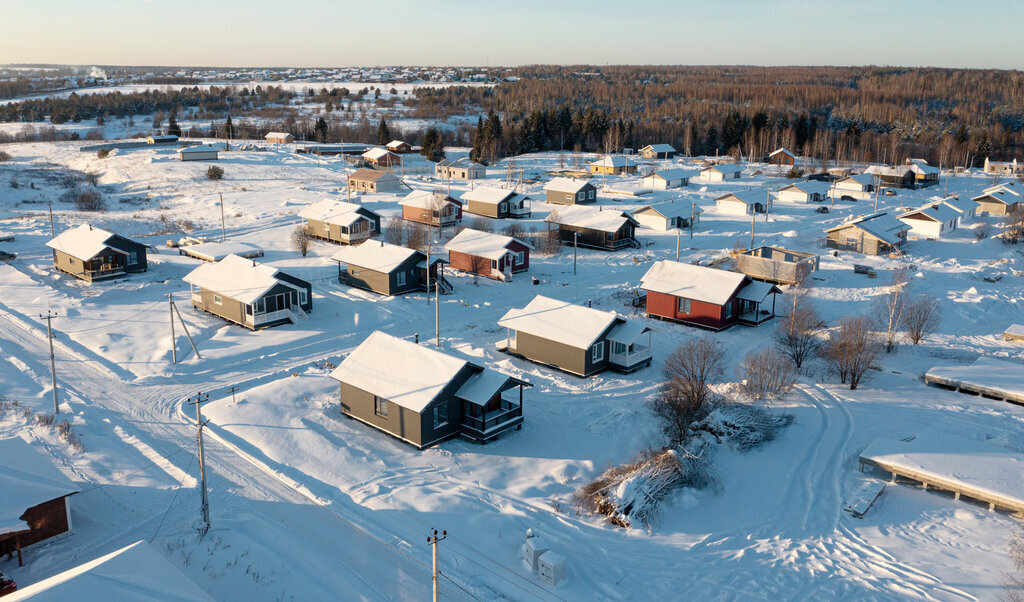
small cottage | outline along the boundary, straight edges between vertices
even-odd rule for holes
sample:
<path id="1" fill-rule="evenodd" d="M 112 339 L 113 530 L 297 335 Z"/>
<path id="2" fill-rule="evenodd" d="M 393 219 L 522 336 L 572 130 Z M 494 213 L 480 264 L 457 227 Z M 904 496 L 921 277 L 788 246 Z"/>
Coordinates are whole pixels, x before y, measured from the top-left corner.
<path id="1" fill-rule="evenodd" d="M 917 209 L 900 214 L 897 219 L 911 227 L 908 234 L 927 239 L 937 240 L 956 230 L 961 214 L 953 208 L 942 203 L 931 203 Z"/>
<path id="2" fill-rule="evenodd" d="M 365 168 L 360 168 L 348 176 L 348 187 L 357 192 L 366 192 L 370 193 L 385 192 L 396 192 L 400 190 L 401 184 L 401 180 L 393 174 L 388 172 Z"/>
<path id="3" fill-rule="evenodd" d="M 89 282 L 124 276 L 129 273 L 147 271 L 147 246 L 129 239 L 89 225 L 84 224 L 61 233 L 45 244 L 52 249 L 54 267 L 58 270 Z"/>
<path id="4" fill-rule="evenodd" d="M 908 160 L 908 165 L 913 173 L 914 177 L 914 185 L 918 188 L 923 188 L 938 185 L 941 172 L 939 168 L 927 164 L 927 162 L 921 159 L 916 159 L 912 160 Z"/>
<path id="5" fill-rule="evenodd" d="M 1024 162 L 1019 162 L 1016 158 L 1009 162 L 1003 161 L 991 161 L 986 157 L 983 168 L 984 173 L 998 175 L 1009 176 L 1024 175 Z"/>
<path id="6" fill-rule="evenodd" d="M 655 263 L 641 279 L 641 287 L 646 293 L 646 311 L 649 316 L 714 330 L 722 330 L 737 324 L 756 325 L 774 317 L 775 295 L 782 293 L 774 284 L 753 280 L 745 274 L 667 260 L 662 260 Z"/>
<path id="7" fill-rule="evenodd" d="M 769 211 L 772 205 L 771 193 L 766 189 L 753 189 L 730 193 L 720 196 L 715 199 L 717 211 L 722 214 L 731 215 L 750 215 L 756 213 L 765 213 Z"/>
<path id="8" fill-rule="evenodd" d="M 664 203 L 655 206 L 651 205 L 644 206 L 629 213 L 640 225 L 646 228 L 658 231 L 666 231 L 674 229 L 689 228 L 692 220 L 694 224 L 699 222 L 700 216 L 703 210 L 694 203 L 687 203 L 683 201 Z"/>
<path id="9" fill-rule="evenodd" d="M 438 191 L 414 190 L 404 197 L 399 203 L 402 208 L 402 215 L 403 219 L 432 226 L 452 226 L 461 222 L 463 213 L 461 201 Z"/>
<path id="10" fill-rule="evenodd" d="M 797 284 L 802 282 L 813 272 L 818 270 L 819 264 L 819 255 L 812 253 L 792 250 L 777 246 L 763 246 L 745 251 L 736 256 L 736 270 L 756 280 L 761 280 L 778 284 Z"/>
<path id="11" fill-rule="evenodd" d="M 637 164 L 632 160 L 627 157 L 609 155 L 590 163 L 590 172 L 594 174 L 623 175 L 636 173 L 637 168 Z"/>
<path id="12" fill-rule="evenodd" d="M 475 162 L 470 162 L 464 158 L 451 161 L 443 160 L 435 164 L 435 175 L 440 178 L 452 180 L 471 180 L 484 179 L 487 177 L 485 165 Z"/>
<path id="13" fill-rule="evenodd" d="M 663 190 L 686 186 L 697 173 L 679 168 L 671 168 L 656 171 L 643 177 L 642 182 L 643 186 L 658 190 Z"/>
<path id="14" fill-rule="evenodd" d="M 700 171 L 700 177 L 703 181 L 710 182 L 720 182 L 732 179 L 739 179 L 743 170 L 741 166 L 734 164 L 729 163 L 710 166 L 705 168 Z"/>
<path id="15" fill-rule="evenodd" d="M 374 148 L 365 152 L 361 155 L 364 161 L 368 164 L 377 167 L 386 167 L 401 166 L 402 160 L 400 156 L 386 149 L 378 148 Z"/>
<path id="16" fill-rule="evenodd" d="M 441 293 L 446 295 L 453 290 L 441 271 L 446 261 L 440 257 L 430 257 L 428 267 L 428 256 L 420 251 L 379 241 L 369 241 L 363 244 L 341 248 L 331 258 L 338 262 L 338 279 L 340 283 L 389 296 L 418 291 L 427 291 L 428 279 L 433 290 L 435 281 Z"/>
<path id="17" fill-rule="evenodd" d="M 202 264 L 184 277 L 184 281 L 190 284 L 192 304 L 195 308 L 218 316 L 226 320 L 254 330 L 307 320 L 312 308 L 312 296 L 310 283 L 286 273 L 276 268 L 234 255 L 229 255 L 219 262 Z"/>
<path id="18" fill-rule="evenodd" d="M 460 436 L 478 442 L 489 441 L 513 429 L 521 429 L 523 422 L 523 388 L 532 386 L 528 382 L 487 368 L 476 358 L 471 360 L 376 330 L 347 356 L 331 374 L 331 378 L 339 382 L 340 408 L 345 415 L 389 434 L 420 449 Z"/>
<path id="19" fill-rule="evenodd" d="M 640 246 L 635 237 L 635 229 L 638 223 L 632 216 L 620 210 L 585 207 L 568 207 L 551 213 L 545 218 L 545 222 L 557 225 L 559 232 L 559 238 L 564 244 L 603 250 L 617 250 L 623 248 Z"/>
<path id="20" fill-rule="evenodd" d="M 294 137 L 291 133 L 275 132 L 270 132 L 266 134 L 265 139 L 266 143 L 271 144 L 289 144 L 294 143 Z"/>
<path id="21" fill-rule="evenodd" d="M 396 154 L 401 154 L 410 153 L 412 149 L 411 145 L 406 142 L 399 140 L 393 140 L 387 144 L 385 148 L 389 151 Z"/>
<path id="22" fill-rule="evenodd" d="M 777 199 L 781 202 L 804 203 L 813 203 L 822 202 L 827 199 L 831 186 L 826 182 L 815 180 L 807 180 L 786 185 L 781 187 L 777 194 Z"/>
<path id="23" fill-rule="evenodd" d="M 673 158 L 678 154 L 675 148 L 669 144 L 652 144 L 645 146 L 639 150 L 639 155 L 645 159 L 669 159 Z"/>
<path id="24" fill-rule="evenodd" d="M 596 201 L 596 187 L 585 180 L 563 178 L 554 178 L 543 187 L 546 193 L 546 202 L 552 204 L 569 205 L 590 204 Z"/>
<path id="25" fill-rule="evenodd" d="M 156 145 L 161 145 L 159 144 L 167 145 L 177 143 L 180 138 L 176 135 L 154 135 L 147 137 L 147 144 Z"/>
<path id="26" fill-rule="evenodd" d="M 887 212 L 879 212 L 855 218 L 838 226 L 825 230 L 827 247 L 872 255 L 886 255 L 895 250 L 899 250 L 905 245 L 910 226 L 906 224 Z"/>
<path id="27" fill-rule="evenodd" d="M 499 280 L 510 281 L 514 273 L 526 271 L 529 266 L 529 254 L 532 249 L 531 245 L 513 237 L 465 228 L 444 246 L 449 253 L 449 264 L 454 269 L 480 275 Z"/>
<path id="28" fill-rule="evenodd" d="M 497 323 L 506 329 L 506 336 L 501 351 L 587 378 L 606 369 L 629 373 L 651 364 L 651 329 L 641 322 L 623 317 L 616 313 L 573 304 L 539 295 L 525 307 L 510 309 Z"/>
<path id="29" fill-rule="evenodd" d="M 864 173 L 873 175 L 877 178 L 878 186 L 883 187 L 913 189 L 915 186 L 915 173 L 909 166 L 893 166 L 872 165 L 867 168 Z"/>
<path id="30" fill-rule="evenodd" d="M 794 166 L 796 162 L 796 158 L 795 154 L 785 148 L 779 148 L 768 155 L 768 163 L 773 165 Z"/>
<path id="31" fill-rule="evenodd" d="M 465 212 L 492 218 L 526 218 L 530 216 L 529 197 L 510 190 L 491 187 L 479 187 L 461 194 L 460 199 L 463 203 Z"/>
<path id="32" fill-rule="evenodd" d="M 1010 182 L 992 186 L 983 190 L 982 194 L 971 198 L 977 206 L 978 215 L 1003 216 L 1015 210 L 1021 202 L 1022 196 L 1020 191 Z"/>
<path id="33" fill-rule="evenodd" d="M 184 161 L 197 161 L 218 160 L 220 151 L 224 149 L 224 144 L 216 144 L 195 145 L 182 148 L 177 151 L 179 160 Z"/>
<path id="34" fill-rule="evenodd" d="M 833 194 L 844 201 L 847 197 L 851 200 L 866 200 L 871 198 L 875 191 L 876 178 L 873 174 L 867 173 L 862 173 L 841 178 L 835 182 Z"/>
<path id="35" fill-rule="evenodd" d="M 305 220 L 305 229 L 308 234 L 317 239 L 339 244 L 357 244 L 381 232 L 381 215 L 361 205 L 326 199 L 303 208 L 297 215 Z"/>

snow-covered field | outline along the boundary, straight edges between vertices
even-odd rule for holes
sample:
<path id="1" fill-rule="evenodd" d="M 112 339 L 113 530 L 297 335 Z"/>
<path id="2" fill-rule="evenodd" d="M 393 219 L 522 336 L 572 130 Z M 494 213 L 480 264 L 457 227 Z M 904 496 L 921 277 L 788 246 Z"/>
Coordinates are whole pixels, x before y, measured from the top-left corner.
<path id="1" fill-rule="evenodd" d="M 842 387 L 820 362 L 812 365 L 793 392 L 769 410 L 792 413 L 796 421 L 775 442 L 745 453 L 723 447 L 715 453 L 723 491 L 680 491 L 651 531 L 627 531 L 574 511 L 569 495 L 598 472 L 662 441 L 647 404 L 661 380 L 660 360 L 696 330 L 653 320 L 655 364 L 631 375 L 607 373 L 585 380 L 499 353 L 493 344 L 505 335 L 495 322 L 510 307 L 523 307 L 536 293 L 636 316 L 628 301 L 652 261 L 676 257 L 676 234 L 638 229 L 645 247 L 610 253 L 581 249 L 575 276 L 572 250 L 532 258 L 529 276 L 506 284 L 454 274 L 455 294 L 440 298 L 442 343 L 532 383 L 524 405 L 525 427 L 484 446 L 455 440 L 421 452 L 341 415 L 325 359 L 335 364 L 374 330 L 433 340 L 434 308 L 421 293 L 388 299 L 338 284 L 332 244 L 316 243 L 305 259 L 288 242 L 301 206 L 325 198 L 345 199 L 343 165 L 279 149 L 222 153 L 223 181 L 206 180 L 206 163 L 180 163 L 169 149 L 121 150 L 102 160 L 70 143 L 7 145 L 12 160 L 0 165 L 0 229 L 17 237 L 0 248 L 19 257 L 0 266 L 0 393 L 44 414 L 51 405 L 45 311 L 53 310 L 62 416 L 72 419 L 85 449 L 79 453 L 21 414 L 0 414 L 0 437 L 22 436 L 50 455 L 84 491 L 72 498 L 75 534 L 27 549 L 25 568 L 0 559 L 0 571 L 26 584 L 141 539 L 148 539 L 217 599 L 423 598 L 430 591 L 428 529 L 449 531 L 441 546 L 442 593 L 449 598 L 573 599 L 998 599 L 1002 592 L 1008 530 L 1018 521 L 987 507 L 907 485 L 890 486 L 863 520 L 840 510 L 870 475 L 857 472 L 859 453 L 878 437 L 902 439 L 927 427 L 1024 453 L 1024 407 L 924 386 L 920 376 L 934 364 L 969 363 L 981 355 L 1024 361 L 1024 347 L 999 338 L 1008 324 L 1024 322 L 1024 254 L 993 239 L 977 241 L 969 225 L 941 241 L 911 241 L 904 259 L 824 252 L 821 230 L 871 210 L 871 202 L 838 203 L 825 215 L 811 205 L 776 204 L 771 215 L 756 218 L 755 242 L 823 253 L 812 294 L 826 320 L 867 311 L 893 268 L 912 264 L 912 290 L 938 296 L 944 316 L 940 331 L 917 346 L 901 345 L 855 392 Z M 314 306 L 310 321 L 254 333 L 192 309 L 183 276 L 199 263 L 164 246 L 185 228 L 214 241 L 220 237 L 223 194 L 227 237 L 265 248 L 264 261 L 313 282 Z M 87 222 L 153 245 L 149 272 L 91 286 L 52 270 L 47 202 L 53 202 L 56 232 Z M 712 199 L 724 192 L 785 182 L 747 172 L 741 180 L 632 197 L 600 195 L 605 208 L 695 202 L 705 210 L 692 239 L 682 233 L 680 260 L 709 260 L 750 242 L 750 218 L 717 214 Z M 182 400 L 208 392 L 206 461 L 211 490 L 212 532 L 199 539 L 194 409 Z M 524 531 L 530 527 L 568 561 L 567 580 L 555 588 L 541 583 L 520 560 Z M 59 198 L 59 168 L 97 174 L 109 211 L 83 215 Z M 770 346 L 774 323 L 716 333 L 734 366 L 749 352 Z M 203 359 L 177 331 L 178 365 L 171 365 L 168 294 L 174 298 Z M 560 155 L 549 153 L 515 158 L 527 180 L 559 167 Z M 527 228 L 540 229 L 549 207 L 538 182 L 524 188 L 534 200 Z M 920 205 L 938 188 L 881 197 L 879 208 Z M 359 201 L 388 217 L 399 213 L 395 194 L 362 195 Z M 952 192 L 975 195 L 989 180 L 961 176 L 942 183 Z M 426 190 L 444 185 L 428 176 L 411 176 L 406 183 Z M 492 184 L 505 182 L 505 163 L 489 169 Z M 853 273 L 853 263 L 873 266 L 878 279 Z M 421 157 L 407 155 L 409 172 L 427 171 Z M 639 178 L 606 178 L 620 189 Z M 11 173 L 18 173 L 19 188 L 6 187 Z M 997 283 L 982 279 L 995 271 L 1005 274 Z"/>

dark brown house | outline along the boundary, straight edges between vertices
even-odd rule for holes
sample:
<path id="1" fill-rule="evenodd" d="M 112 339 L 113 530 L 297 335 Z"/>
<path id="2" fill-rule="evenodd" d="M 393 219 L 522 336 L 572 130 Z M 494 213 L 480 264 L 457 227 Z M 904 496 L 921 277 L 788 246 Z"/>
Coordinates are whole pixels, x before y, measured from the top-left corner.
<path id="1" fill-rule="evenodd" d="M 570 207 L 551 212 L 545 219 L 546 222 L 557 225 L 559 232 L 559 237 L 563 244 L 602 250 L 616 250 L 628 247 L 637 247 L 639 243 L 635 240 L 635 229 L 639 224 L 631 215 L 620 210 L 585 207 Z"/>
<path id="2" fill-rule="evenodd" d="M 147 265 L 146 246 L 124 237 L 85 224 L 65 231 L 45 244 L 53 250 L 54 268 L 89 282 L 124 276 L 128 273 L 146 271 Z"/>
<path id="3" fill-rule="evenodd" d="M 51 463 L 47 457 L 35 450 L 22 438 L 0 439 L 0 555 L 17 553 L 20 561 L 22 548 L 70 531 L 72 526 L 69 497 L 79 491 L 78 487 Z"/>
<path id="4" fill-rule="evenodd" d="M 768 161 L 770 164 L 779 165 L 791 166 L 795 165 L 796 155 L 785 148 L 781 147 L 768 155 Z"/>
<path id="5" fill-rule="evenodd" d="M 523 422 L 523 388 L 531 386 L 528 382 L 487 368 L 477 362 L 381 332 L 375 331 L 344 359 L 331 375 L 340 385 L 340 409 L 348 416 L 392 435 L 421 449 L 458 436 L 485 443 L 514 428 L 521 429 Z"/>
<path id="6" fill-rule="evenodd" d="M 190 286 L 193 306 L 197 308 L 253 330 L 306 320 L 312 309 L 312 296 L 310 283 L 281 271 L 276 268 L 234 255 L 229 255 L 219 262 L 200 265 L 183 278 Z"/>
<path id="7" fill-rule="evenodd" d="M 338 262 L 338 278 L 340 283 L 390 296 L 417 291 L 426 291 L 428 282 L 428 268 L 431 291 L 436 281 L 441 294 L 450 294 L 453 289 L 451 285 L 443 276 L 443 265 L 446 261 L 440 257 L 431 257 L 429 269 L 427 265 L 427 256 L 420 251 L 379 241 L 369 241 L 360 245 L 342 248 L 331 257 Z"/>
<path id="8" fill-rule="evenodd" d="M 497 219 L 506 218 L 530 218 L 531 212 L 528 203 L 529 197 L 511 190 L 480 186 L 462 194 L 460 198 L 463 204 L 465 212 Z"/>
<path id="9" fill-rule="evenodd" d="M 577 305 L 538 295 L 525 308 L 509 310 L 497 323 L 506 329 L 506 338 L 500 350 L 583 377 L 590 376 L 609 368 L 622 372 L 631 372 L 650 365 L 652 361 L 650 331 L 642 322 L 627 319 L 615 313 Z"/>

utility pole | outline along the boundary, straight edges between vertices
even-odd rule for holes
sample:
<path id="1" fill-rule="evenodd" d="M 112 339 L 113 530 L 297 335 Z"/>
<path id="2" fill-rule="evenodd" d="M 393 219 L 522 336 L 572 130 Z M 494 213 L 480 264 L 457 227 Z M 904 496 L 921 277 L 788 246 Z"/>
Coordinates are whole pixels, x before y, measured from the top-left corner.
<path id="1" fill-rule="evenodd" d="M 691 218 L 689 226 L 690 226 L 689 231 L 690 229 L 689 237 L 692 242 L 694 229 L 695 209 L 695 202 L 691 202 Z"/>
<path id="2" fill-rule="evenodd" d="M 439 283 L 436 277 L 434 282 L 435 294 L 435 329 L 436 347 L 441 348 L 439 332 Z M 429 289 L 428 291 L 428 299 L 429 297 Z"/>
<path id="3" fill-rule="evenodd" d="M 57 385 L 55 371 L 55 359 L 53 347 L 53 337 L 51 325 L 52 318 L 57 316 L 56 312 L 52 313 L 47 309 L 47 314 L 39 317 L 45 317 L 47 321 L 47 331 L 48 335 L 51 370 L 51 381 L 54 406 L 54 413 L 59 415 L 59 407 Z"/>
<path id="4" fill-rule="evenodd" d="M 681 230 L 677 227 L 676 248 L 675 259 L 678 263 L 680 252 L 680 244 Z"/>
<path id="5" fill-rule="evenodd" d="M 752 208 L 751 231 L 751 236 L 749 249 L 754 249 L 754 244 L 755 228 L 756 212 Z"/>
<path id="6" fill-rule="evenodd" d="M 220 203 L 222 222 L 222 238 L 221 242 L 224 242 L 226 238 L 225 215 L 225 211 L 223 198 L 223 194 L 220 192 Z"/>
<path id="7" fill-rule="evenodd" d="M 176 337 L 174 327 L 174 309 L 172 295 L 168 293 L 171 332 L 172 364 L 176 365 Z"/>
<path id="8" fill-rule="evenodd" d="M 51 238 L 55 237 L 55 232 L 53 215 L 52 208 L 52 203 L 48 204 L 49 212 L 50 226 L 51 234 Z"/>
<path id="9" fill-rule="evenodd" d="M 428 544 L 432 546 L 432 576 L 433 602 L 438 602 L 439 598 L 439 581 L 438 558 L 438 543 L 446 538 L 446 530 L 441 531 L 441 536 L 438 538 L 438 531 L 433 529 L 431 535 L 427 537 Z"/>
<path id="10" fill-rule="evenodd" d="M 189 398 L 189 403 L 196 405 L 196 413 L 197 435 L 199 454 L 200 482 L 201 486 L 201 512 L 205 527 L 201 532 L 204 537 L 210 528 L 210 520 L 205 468 L 204 447 L 203 442 L 202 429 L 205 424 L 202 418 L 201 409 L 201 403 L 209 400 L 209 394 L 197 393 L 193 398 Z"/>
<path id="11" fill-rule="evenodd" d="M 430 293 L 431 289 L 430 270 L 430 247 L 428 246 L 426 262 L 427 267 L 426 272 L 426 301 L 429 306 L 430 304 Z"/>
<path id="12" fill-rule="evenodd" d="M 578 237 L 578 233 L 574 231 L 574 242 L 573 246 L 574 250 L 573 265 L 573 271 L 574 277 L 577 273 L 577 252 L 578 244 L 577 246 Z"/>
<path id="13" fill-rule="evenodd" d="M 194 342 L 189 333 L 186 325 L 173 301 L 172 300 L 171 305 L 174 312 L 177 316 L 180 323 L 188 341 L 189 341 L 191 347 L 197 358 L 202 359 Z M 172 327 L 173 325 L 173 318 L 172 320 Z"/>

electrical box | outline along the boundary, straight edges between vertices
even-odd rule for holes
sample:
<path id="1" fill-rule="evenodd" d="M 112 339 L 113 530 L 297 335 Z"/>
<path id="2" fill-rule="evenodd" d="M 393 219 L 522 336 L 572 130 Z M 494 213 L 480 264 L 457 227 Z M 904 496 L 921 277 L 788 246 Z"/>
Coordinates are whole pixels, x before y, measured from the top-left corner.
<path id="1" fill-rule="evenodd" d="M 549 550 L 541 554 L 538 559 L 537 569 L 537 573 L 542 580 L 549 585 L 555 586 L 565 579 L 566 567 L 565 560 L 561 555 Z"/>

